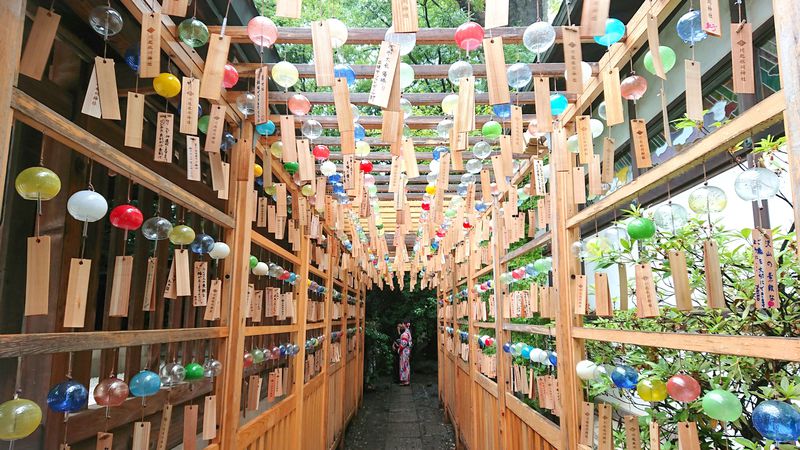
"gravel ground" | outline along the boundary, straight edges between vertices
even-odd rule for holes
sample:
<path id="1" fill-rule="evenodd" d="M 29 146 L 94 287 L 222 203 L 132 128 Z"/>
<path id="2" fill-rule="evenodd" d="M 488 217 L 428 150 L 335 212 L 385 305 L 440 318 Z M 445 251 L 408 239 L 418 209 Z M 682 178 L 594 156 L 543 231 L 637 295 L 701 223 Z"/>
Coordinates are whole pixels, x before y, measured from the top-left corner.
<path id="1" fill-rule="evenodd" d="M 363 408 L 358 413 L 348 428 L 345 435 L 345 450 L 409 450 L 413 449 L 436 450 L 455 450 L 454 434 L 453 427 L 444 421 L 444 412 L 439 406 L 437 387 L 437 378 L 435 374 L 413 374 L 411 386 L 404 387 L 391 383 L 389 379 L 383 380 L 372 390 L 365 393 Z"/>

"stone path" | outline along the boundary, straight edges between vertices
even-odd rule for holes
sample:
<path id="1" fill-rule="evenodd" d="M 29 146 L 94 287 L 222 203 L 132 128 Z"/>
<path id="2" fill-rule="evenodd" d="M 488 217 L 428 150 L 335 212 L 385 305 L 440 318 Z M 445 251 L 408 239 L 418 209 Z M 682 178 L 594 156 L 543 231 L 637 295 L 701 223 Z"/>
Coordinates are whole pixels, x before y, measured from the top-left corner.
<path id="1" fill-rule="evenodd" d="M 451 450 L 455 448 L 453 427 L 444 421 L 443 411 L 439 407 L 436 375 L 414 374 L 410 387 L 402 387 L 385 381 L 378 386 L 375 391 L 365 393 L 363 408 L 359 412 L 348 428 L 345 435 L 345 450 L 410 450 L 414 449 L 435 450 Z"/>

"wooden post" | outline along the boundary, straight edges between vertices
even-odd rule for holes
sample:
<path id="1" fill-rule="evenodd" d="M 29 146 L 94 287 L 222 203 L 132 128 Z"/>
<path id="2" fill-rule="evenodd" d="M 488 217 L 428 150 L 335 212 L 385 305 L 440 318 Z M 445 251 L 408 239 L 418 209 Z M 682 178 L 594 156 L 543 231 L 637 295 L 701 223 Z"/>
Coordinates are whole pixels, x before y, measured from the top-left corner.
<path id="1" fill-rule="evenodd" d="M 222 411 L 220 423 L 219 441 L 221 448 L 236 448 L 236 433 L 239 423 L 242 386 L 245 327 L 245 313 L 242 302 L 236 300 L 245 298 L 248 286 L 250 248 L 251 244 L 251 232 L 252 202 L 250 198 L 253 182 L 254 153 L 252 144 L 253 132 L 252 122 L 245 121 L 242 130 L 242 134 L 233 153 L 230 181 L 230 203 L 235 205 L 233 212 L 235 219 L 235 227 L 226 231 L 225 241 L 231 243 L 230 286 L 228 301 L 229 305 L 229 333 L 225 347 L 226 358 L 224 366 L 223 395 L 217 406 Z"/>
<path id="2" fill-rule="evenodd" d="M 297 295 L 297 312 L 296 319 L 298 326 L 296 341 L 301 350 L 294 357 L 294 366 L 295 398 L 296 404 L 293 436 L 298 438 L 292 440 L 294 448 L 301 449 L 303 431 L 304 385 L 305 359 L 306 355 L 305 346 L 307 326 L 308 292 L 304 280 L 308 279 L 310 259 L 310 238 L 307 231 L 304 227 L 300 227 L 301 238 L 299 255 L 300 267 L 297 271 L 298 277 L 302 282 L 295 286 L 295 295 Z"/>
<path id="3" fill-rule="evenodd" d="M 13 111 L 11 107 L 13 88 L 17 82 L 18 70 L 21 53 L 25 16 L 26 0 L 7 0 L 0 3 L 0 18 L 5 27 L 5 38 L 0 46 L 0 66 L 3 70 L 0 74 L 0 182 L 0 213 L 4 202 L 5 180 L 9 159 L 11 130 L 14 122 Z"/>
<path id="4" fill-rule="evenodd" d="M 327 430 L 329 425 L 328 420 L 329 416 L 328 411 L 329 405 L 329 382 L 330 372 L 329 367 L 331 338 L 332 314 L 332 301 L 333 279 L 332 272 L 328 270 L 325 280 L 325 302 L 324 331 L 325 341 L 323 347 L 323 362 L 322 366 L 323 386 L 322 413 L 323 412 L 321 432 L 326 449 L 328 445 L 327 440 L 328 435 Z M 333 257 L 335 253 L 333 249 L 336 241 L 332 240 L 330 234 L 328 242 L 334 242 L 329 249 L 330 255 L 328 263 L 331 268 L 334 264 Z"/>
<path id="5" fill-rule="evenodd" d="M 476 281 L 475 270 L 475 258 L 480 259 L 480 254 L 477 250 L 477 245 L 473 245 L 473 241 L 480 240 L 474 227 L 469 230 L 468 238 L 464 245 L 470 246 L 470 251 L 467 263 L 468 265 L 468 273 L 466 287 L 468 291 L 468 324 L 470 336 L 474 336 L 476 331 L 475 320 L 472 316 L 479 297 L 474 291 L 472 287 Z M 471 381 L 469 385 L 470 408 L 472 419 L 471 441 L 467 444 L 472 448 L 477 448 L 478 444 L 478 433 L 479 415 L 476 409 L 478 404 L 477 365 L 477 359 L 478 345 L 475 339 L 471 339 L 469 344 L 470 350 L 469 373 Z M 497 338 L 495 344 L 499 349 L 504 344 Z M 499 359 L 503 355 L 498 355 Z"/>
<path id="6" fill-rule="evenodd" d="M 800 3 L 790 0 L 773 0 L 773 10 L 782 12 L 774 15 L 781 84 L 784 91 L 787 104 L 784 113 L 784 128 L 788 139 L 787 146 L 791 183 L 792 197 L 800 200 L 800 68 L 797 64 L 796 44 L 800 38 L 800 28 L 796 25 L 800 19 Z M 795 201 L 793 205 L 794 215 L 794 223 L 800 223 L 800 201 Z M 800 253 L 800 246 L 796 247 Z"/>
<path id="7" fill-rule="evenodd" d="M 504 247 L 503 238 L 503 233 L 497 230 L 504 230 L 503 218 L 499 211 L 499 206 L 496 200 L 492 210 L 493 229 L 491 247 L 492 245 L 493 273 L 493 280 L 496 310 L 495 315 L 495 327 L 496 345 L 502 346 L 504 338 L 503 324 L 505 319 L 502 304 L 502 298 L 506 288 L 499 280 L 504 266 L 501 262 L 501 253 Z M 498 418 L 498 440 L 502 448 L 510 448 L 510 439 L 506 432 L 506 394 L 510 380 L 510 360 L 501 353 L 497 355 Z"/>
<path id="8" fill-rule="evenodd" d="M 580 266 L 577 259 L 571 253 L 571 246 L 580 236 L 579 226 L 567 228 L 565 221 L 575 213 L 575 205 L 572 199 L 572 183 L 571 170 L 572 158 L 554 158 L 555 178 L 551 185 L 552 254 L 553 258 L 554 285 L 558 297 L 556 328 L 556 343 L 558 358 L 558 369 L 562 416 L 567 419 L 561 421 L 562 448 L 578 448 L 579 440 L 579 421 L 582 396 L 580 389 L 581 384 L 575 373 L 575 363 L 582 359 L 583 343 L 572 338 L 572 327 L 579 325 L 579 320 L 574 314 L 574 297 L 570 291 L 573 286 L 572 277 L 580 273 Z M 566 152 L 566 130 L 559 125 L 554 131 L 552 140 L 553 144 L 552 153 Z"/>

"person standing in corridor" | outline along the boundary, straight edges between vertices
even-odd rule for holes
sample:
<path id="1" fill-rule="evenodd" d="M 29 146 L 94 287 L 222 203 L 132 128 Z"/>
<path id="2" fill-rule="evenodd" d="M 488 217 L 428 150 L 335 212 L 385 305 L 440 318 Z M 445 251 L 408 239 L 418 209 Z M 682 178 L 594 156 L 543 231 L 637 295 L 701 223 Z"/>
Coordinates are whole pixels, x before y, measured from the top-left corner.
<path id="1" fill-rule="evenodd" d="M 411 348 L 413 344 L 410 328 L 410 323 L 406 321 L 401 324 L 398 328 L 400 335 L 399 349 L 400 361 L 399 373 L 400 379 L 400 385 L 407 386 L 410 384 L 410 358 Z"/>

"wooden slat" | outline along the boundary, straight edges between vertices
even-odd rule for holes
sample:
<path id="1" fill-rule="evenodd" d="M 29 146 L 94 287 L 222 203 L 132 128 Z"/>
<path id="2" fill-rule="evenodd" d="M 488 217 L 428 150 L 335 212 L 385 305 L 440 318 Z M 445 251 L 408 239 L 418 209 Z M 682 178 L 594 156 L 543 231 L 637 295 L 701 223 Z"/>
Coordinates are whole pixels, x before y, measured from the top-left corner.
<path id="1" fill-rule="evenodd" d="M 416 34 L 416 45 L 455 45 L 455 28 L 421 28 Z M 349 28 L 346 45 L 379 45 L 384 38 L 387 28 Z M 304 27 L 278 27 L 278 35 L 277 44 L 311 44 L 311 29 Z M 526 27 L 498 27 L 492 29 L 492 37 L 502 37 L 506 44 L 522 44 L 522 37 Z M 243 43 L 250 44 L 251 42 L 246 32 L 246 26 L 227 26 L 225 35 L 231 36 L 231 43 Z M 555 27 L 557 44 L 562 42 L 562 27 Z M 221 26 L 209 26 L 209 33 L 219 33 Z M 593 37 L 582 37 L 582 43 L 594 43 Z M 625 37 L 621 40 L 625 42 Z"/>
<path id="2" fill-rule="evenodd" d="M 412 116 L 404 121 L 411 129 L 435 129 L 438 123 L 446 118 L 445 116 Z M 379 116 L 360 116 L 359 123 L 366 129 L 381 129 L 383 124 L 384 118 Z M 338 125 L 336 116 L 303 116 L 304 120 L 317 120 L 325 128 L 337 129 Z M 489 115 L 475 115 L 476 128 L 480 128 L 485 123 L 495 118 Z M 524 114 L 523 119 L 526 123 L 533 119 L 535 116 L 531 114 Z M 280 122 L 280 116 L 274 115 L 270 115 L 270 119 L 276 124 Z M 295 127 L 298 128 L 303 124 L 299 121 L 295 121 Z"/>
<path id="3" fill-rule="evenodd" d="M 765 129 L 781 120 L 786 105 L 783 91 L 779 91 L 746 111 L 712 134 L 684 150 L 674 157 L 641 175 L 635 180 L 621 187 L 601 200 L 582 210 L 567 220 L 567 227 L 573 227 L 589 220 L 643 193 L 663 184 L 705 161 L 716 154 L 726 151 L 747 136 Z"/>
<path id="4" fill-rule="evenodd" d="M 521 332 L 533 334 L 552 336 L 556 336 L 556 331 L 554 327 L 543 326 L 539 325 L 535 325 L 517 324 L 507 322 L 503 324 L 503 329 L 509 331 Z"/>
<path id="5" fill-rule="evenodd" d="M 38 354 L 47 354 L 97 349 L 127 347 L 150 344 L 179 342 L 203 339 L 223 338 L 227 336 L 227 327 L 210 327 L 208 328 L 199 328 L 123 331 L 104 331 L 90 332 L 56 333 L 10 334 L 0 335 L 0 358 L 4 358 Z"/>
<path id="6" fill-rule="evenodd" d="M 416 79 L 436 79 L 447 78 L 450 65 L 438 64 L 425 65 L 411 64 Z M 563 78 L 566 67 L 564 63 L 551 63 L 532 63 L 528 65 L 532 73 L 552 78 Z M 357 79 L 371 79 L 374 75 L 375 65 L 365 64 L 351 64 L 350 66 L 353 70 Z M 257 69 L 263 66 L 259 63 L 235 63 L 234 66 L 238 71 L 240 78 L 253 78 Z M 300 78 L 315 78 L 315 73 L 313 64 L 295 64 Z M 486 66 L 482 64 L 472 64 L 473 75 L 479 78 L 486 78 Z M 598 64 L 593 62 L 588 64 L 592 67 L 592 75 L 598 75 Z M 264 65 L 271 71 L 275 63 L 268 63 Z M 407 92 L 404 96 L 410 95 Z"/>
<path id="7" fill-rule="evenodd" d="M 233 218 L 209 205 L 196 196 L 186 191 L 170 181 L 158 175 L 151 170 L 62 116 L 18 89 L 14 89 L 12 103 L 16 118 L 46 135 L 82 154 L 91 158 L 96 162 L 169 199 L 218 224 L 229 228 L 233 226 Z"/>
<path id="8" fill-rule="evenodd" d="M 21 54 L 22 42 L 25 20 L 26 0 L 11 0 L 0 2 L 0 17 L 3 21 L 5 35 L 0 48 L 0 67 L 4 68 L 0 74 L 0 173 L 4 179 L 0 186 L 0 211 L 4 204 L 3 200 L 5 192 L 5 178 L 8 168 L 11 131 L 13 126 L 14 116 L 10 108 L 13 102 L 13 88 L 17 82 L 17 70 Z"/>
<path id="9" fill-rule="evenodd" d="M 676 349 L 701 352 L 787 361 L 800 361 L 800 338 L 753 336 L 721 335 L 690 333 L 661 333 L 574 327 L 573 334 L 575 338 L 635 345 Z"/>

